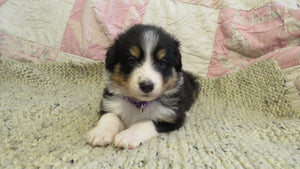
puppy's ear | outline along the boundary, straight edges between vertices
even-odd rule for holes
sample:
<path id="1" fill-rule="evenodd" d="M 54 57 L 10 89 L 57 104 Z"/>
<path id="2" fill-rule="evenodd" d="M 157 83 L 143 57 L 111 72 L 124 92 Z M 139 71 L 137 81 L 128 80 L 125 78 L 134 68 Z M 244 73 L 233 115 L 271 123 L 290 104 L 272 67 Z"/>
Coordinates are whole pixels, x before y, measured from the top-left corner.
<path id="1" fill-rule="evenodd" d="M 114 44 L 110 47 L 109 47 L 107 52 L 106 55 L 105 64 L 106 62 L 106 69 L 111 72 L 113 72 L 114 66 L 115 65 L 117 60 L 116 51 L 116 45 Z"/>
<path id="2" fill-rule="evenodd" d="M 175 59 L 175 68 L 177 72 L 181 72 L 182 70 L 182 63 L 181 58 L 182 58 L 180 50 L 180 42 L 176 40 L 175 41 L 175 47 L 176 45 L 175 54 L 176 58 Z"/>

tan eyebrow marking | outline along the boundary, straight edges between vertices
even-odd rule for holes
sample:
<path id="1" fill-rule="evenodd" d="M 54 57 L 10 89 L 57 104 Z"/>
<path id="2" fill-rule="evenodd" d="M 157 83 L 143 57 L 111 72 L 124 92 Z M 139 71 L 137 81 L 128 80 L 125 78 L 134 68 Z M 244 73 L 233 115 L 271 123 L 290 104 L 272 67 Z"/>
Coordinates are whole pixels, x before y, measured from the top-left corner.
<path id="1" fill-rule="evenodd" d="M 166 54 L 166 50 L 165 49 L 161 49 L 157 52 L 157 56 L 158 60 L 160 60 L 164 58 Z"/>
<path id="2" fill-rule="evenodd" d="M 127 90 L 129 83 L 128 85 L 128 81 L 125 79 L 124 75 L 120 74 L 120 70 L 121 72 L 120 67 L 122 65 L 118 64 L 117 64 L 114 69 L 113 75 L 112 77 L 115 83 L 120 86 L 125 87 Z"/>
<path id="3" fill-rule="evenodd" d="M 141 57 L 140 56 L 140 51 L 138 47 L 136 46 L 134 46 L 129 49 L 129 50 L 131 54 L 132 55 L 137 58 Z"/>

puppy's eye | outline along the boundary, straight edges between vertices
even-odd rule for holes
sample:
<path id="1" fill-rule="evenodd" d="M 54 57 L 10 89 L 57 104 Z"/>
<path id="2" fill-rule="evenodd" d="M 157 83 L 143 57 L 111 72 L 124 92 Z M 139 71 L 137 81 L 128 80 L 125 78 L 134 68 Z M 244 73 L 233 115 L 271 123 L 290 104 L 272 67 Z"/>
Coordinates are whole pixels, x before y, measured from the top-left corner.
<path id="1" fill-rule="evenodd" d="M 159 65 L 162 69 L 163 68 L 167 67 L 168 63 L 169 62 L 165 59 L 163 59 L 159 61 Z"/>
<path id="2" fill-rule="evenodd" d="M 135 64 L 136 63 L 136 59 L 133 57 L 129 57 L 127 61 L 128 61 L 128 65 L 132 65 L 131 66 Z"/>

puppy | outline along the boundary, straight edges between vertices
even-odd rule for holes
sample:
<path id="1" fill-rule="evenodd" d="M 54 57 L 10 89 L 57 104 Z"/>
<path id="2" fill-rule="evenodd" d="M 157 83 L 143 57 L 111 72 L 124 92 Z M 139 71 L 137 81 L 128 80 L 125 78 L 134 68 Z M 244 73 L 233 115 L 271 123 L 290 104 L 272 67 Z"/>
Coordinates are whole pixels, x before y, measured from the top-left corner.
<path id="1" fill-rule="evenodd" d="M 198 84 L 195 76 L 182 70 L 181 54 L 179 48 L 180 44 L 177 40 L 161 28 L 150 25 L 135 25 L 119 36 L 108 50 L 106 56 L 107 83 L 103 93 L 103 97 L 101 105 L 100 119 L 95 128 L 88 133 L 87 140 L 90 145 L 95 146 L 106 146 L 113 143 L 116 148 L 126 148 L 133 149 L 162 132 L 169 132 L 180 128 L 183 124 L 186 116 L 185 112 L 189 110 L 198 94 Z"/>

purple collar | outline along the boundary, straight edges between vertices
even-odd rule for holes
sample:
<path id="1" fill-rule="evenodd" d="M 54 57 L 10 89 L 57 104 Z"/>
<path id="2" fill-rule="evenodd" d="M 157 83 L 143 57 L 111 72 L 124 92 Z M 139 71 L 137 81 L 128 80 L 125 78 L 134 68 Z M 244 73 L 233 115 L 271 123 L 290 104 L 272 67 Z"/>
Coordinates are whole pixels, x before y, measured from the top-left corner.
<path id="1" fill-rule="evenodd" d="M 135 101 L 129 97 L 124 96 L 122 97 L 125 101 L 126 100 L 136 107 L 138 109 L 142 111 L 143 113 L 143 109 L 151 102 L 153 101 Z"/>

